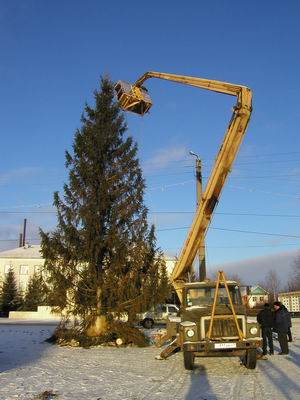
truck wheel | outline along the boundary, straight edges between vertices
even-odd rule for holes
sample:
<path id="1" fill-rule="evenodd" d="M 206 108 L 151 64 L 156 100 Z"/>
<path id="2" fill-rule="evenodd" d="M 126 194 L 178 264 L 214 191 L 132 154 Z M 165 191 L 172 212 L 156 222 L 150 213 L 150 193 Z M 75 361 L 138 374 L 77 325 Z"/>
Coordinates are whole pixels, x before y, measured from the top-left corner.
<path id="1" fill-rule="evenodd" d="M 185 369 L 189 370 L 193 370 L 194 366 L 194 359 L 195 357 L 193 352 L 185 351 L 183 353 L 184 361 L 184 365 Z"/>
<path id="2" fill-rule="evenodd" d="M 247 369 L 255 369 L 256 367 L 256 349 L 250 349 L 246 351 L 245 361 L 245 365 Z"/>
<path id="3" fill-rule="evenodd" d="M 152 319 L 148 318 L 146 318 L 142 323 L 143 327 L 147 329 L 151 329 L 153 327 L 154 323 L 154 321 Z"/>

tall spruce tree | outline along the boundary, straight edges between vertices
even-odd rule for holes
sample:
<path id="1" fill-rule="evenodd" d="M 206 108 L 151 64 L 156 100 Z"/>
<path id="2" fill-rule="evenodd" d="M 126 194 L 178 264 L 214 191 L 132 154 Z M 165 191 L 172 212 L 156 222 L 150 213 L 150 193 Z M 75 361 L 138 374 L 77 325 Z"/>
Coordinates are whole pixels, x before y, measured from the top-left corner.
<path id="1" fill-rule="evenodd" d="M 11 311 L 15 311 L 19 309 L 22 305 L 23 299 L 22 301 L 22 296 L 17 287 L 14 271 L 11 268 L 5 277 L 0 295 L 0 299 L 1 309 L 6 315 Z"/>
<path id="2" fill-rule="evenodd" d="M 114 99 L 113 85 L 108 78 L 102 78 L 100 90 L 94 92 L 95 108 L 86 105 L 81 128 L 76 132 L 73 147 L 73 155 L 66 151 L 66 166 L 69 170 L 69 183 L 64 185 L 64 196 L 63 200 L 56 191 L 54 195 L 54 204 L 57 210 L 58 222 L 56 230 L 51 233 L 41 232 L 43 253 L 50 283 L 52 304 L 62 309 L 67 308 L 72 314 L 80 315 L 87 324 L 91 316 L 106 316 L 127 311 L 131 316 L 137 311 L 168 297 L 168 286 L 165 266 L 161 254 L 156 255 L 156 248 L 154 228 L 149 229 L 147 222 L 147 211 L 143 199 L 145 184 L 137 156 L 137 146 L 130 137 L 123 137 L 127 129 L 123 115 Z"/>

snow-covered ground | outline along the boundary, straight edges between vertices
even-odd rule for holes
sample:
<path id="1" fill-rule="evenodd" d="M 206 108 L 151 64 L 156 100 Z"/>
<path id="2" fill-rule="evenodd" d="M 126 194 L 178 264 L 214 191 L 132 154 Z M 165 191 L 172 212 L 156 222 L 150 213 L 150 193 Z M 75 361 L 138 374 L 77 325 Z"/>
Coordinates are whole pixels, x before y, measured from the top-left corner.
<path id="1" fill-rule="evenodd" d="M 79 348 L 61 347 L 44 343 L 45 339 L 50 336 L 56 326 L 49 324 L 33 324 L 12 322 L 2 319 L 0 323 L 0 400 L 22 399 L 27 400 L 41 399 L 40 394 L 47 391 L 58 396 L 45 396 L 44 399 L 71 400 L 153 400 L 158 399 L 215 400 L 249 400 L 300 399 L 300 319 L 293 321 L 293 335 L 295 339 L 290 345 L 290 354 L 286 356 L 275 355 L 264 361 L 258 361 L 257 370 L 247 370 L 240 363 L 238 358 L 197 358 L 197 368 L 192 372 L 184 370 L 182 354 L 178 353 L 163 361 L 154 360 L 159 350 L 153 346 L 148 348 L 126 348 L 100 347 L 87 350 Z M 278 342 L 275 342 L 276 353 L 278 353 Z"/>

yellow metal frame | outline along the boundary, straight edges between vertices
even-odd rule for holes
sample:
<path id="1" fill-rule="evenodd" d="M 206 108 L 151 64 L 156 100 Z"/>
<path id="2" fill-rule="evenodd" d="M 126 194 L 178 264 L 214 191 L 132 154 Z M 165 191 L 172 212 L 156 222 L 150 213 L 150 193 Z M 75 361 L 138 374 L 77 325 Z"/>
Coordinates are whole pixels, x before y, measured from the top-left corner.
<path id="1" fill-rule="evenodd" d="M 224 320 L 229 319 L 233 319 L 240 339 L 241 340 L 244 338 L 243 333 L 240 328 L 238 322 L 234 307 L 232 300 L 227 283 L 225 276 L 223 271 L 218 271 L 218 275 L 217 279 L 215 292 L 214 299 L 211 316 L 209 328 L 207 338 L 210 339 L 212 338 L 212 334 L 213 324 L 215 319 L 222 319 Z M 229 300 L 231 312 L 232 312 L 232 315 L 215 315 L 215 311 L 217 303 L 218 294 L 220 283 L 223 283 Z"/>

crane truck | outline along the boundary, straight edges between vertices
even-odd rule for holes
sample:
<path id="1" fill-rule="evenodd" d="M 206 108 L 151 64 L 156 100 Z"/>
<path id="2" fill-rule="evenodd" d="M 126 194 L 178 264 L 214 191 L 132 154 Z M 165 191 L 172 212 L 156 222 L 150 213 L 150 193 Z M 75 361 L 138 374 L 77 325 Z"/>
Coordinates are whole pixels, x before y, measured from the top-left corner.
<path id="1" fill-rule="evenodd" d="M 165 358 L 178 348 L 183 351 L 184 367 L 189 370 L 193 369 L 195 356 L 242 356 L 246 367 L 253 370 L 256 366 L 256 348 L 261 345 L 260 329 L 257 323 L 248 321 L 245 307 L 242 302 L 238 283 L 233 281 L 227 281 L 222 271 L 218 271 L 218 277 L 216 281 L 204 279 L 203 281 L 188 283 L 187 278 L 188 272 L 190 272 L 199 247 L 205 236 L 226 179 L 230 171 L 247 127 L 252 112 L 252 94 L 250 88 L 240 85 L 195 77 L 156 72 L 146 72 L 133 84 L 122 81 L 118 81 L 115 86 L 115 90 L 120 107 L 124 110 L 143 115 L 151 109 L 152 102 L 147 90 L 143 85 L 148 78 L 156 78 L 179 83 L 236 97 L 236 104 L 208 181 L 179 257 L 172 272 L 170 279 L 181 303 L 181 314 L 179 319 L 169 319 L 167 327 L 167 332 L 172 341 L 168 347 L 162 351 L 160 358 Z"/>

